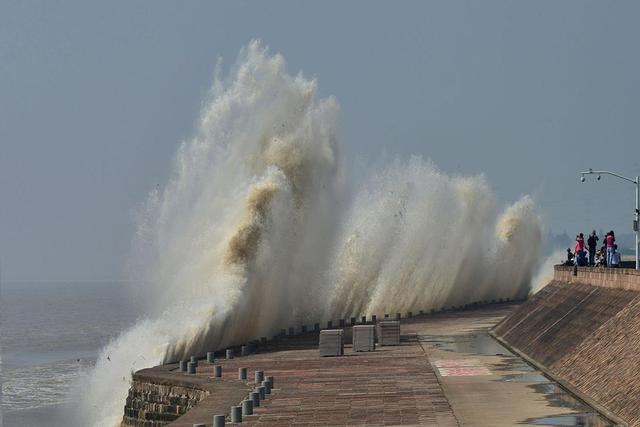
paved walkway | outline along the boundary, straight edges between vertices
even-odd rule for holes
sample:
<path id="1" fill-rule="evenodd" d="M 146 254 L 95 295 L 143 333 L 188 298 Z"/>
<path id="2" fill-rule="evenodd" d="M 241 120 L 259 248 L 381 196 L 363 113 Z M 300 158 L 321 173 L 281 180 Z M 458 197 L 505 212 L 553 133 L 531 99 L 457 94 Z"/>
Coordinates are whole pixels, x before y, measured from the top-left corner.
<path id="1" fill-rule="evenodd" d="M 575 425 L 605 425 L 569 396 L 551 396 L 542 389 L 551 390 L 555 386 L 487 335 L 487 330 L 513 309 L 514 305 L 497 305 L 462 312 L 438 314 L 402 320 L 402 345 L 395 347 L 379 347 L 373 353 L 352 353 L 350 345 L 345 346 L 345 356 L 320 358 L 317 349 L 317 334 L 310 334 L 283 339 L 280 343 L 257 354 L 218 362 L 223 366 L 223 380 L 212 379 L 212 366 L 201 361 L 197 376 L 222 383 L 237 383 L 238 367 L 247 367 L 250 381 L 256 368 L 274 377 L 275 386 L 272 394 L 241 424 L 247 426 L 326 425 L 379 425 L 482 426 L 545 425 L 541 417 L 559 416 L 563 426 L 569 418 L 587 417 L 588 423 Z M 210 396 L 171 425 L 189 427 L 196 422 L 211 423 L 212 416 L 235 402 L 227 395 L 221 393 Z M 350 343 L 350 329 L 346 327 L 346 341 Z"/>

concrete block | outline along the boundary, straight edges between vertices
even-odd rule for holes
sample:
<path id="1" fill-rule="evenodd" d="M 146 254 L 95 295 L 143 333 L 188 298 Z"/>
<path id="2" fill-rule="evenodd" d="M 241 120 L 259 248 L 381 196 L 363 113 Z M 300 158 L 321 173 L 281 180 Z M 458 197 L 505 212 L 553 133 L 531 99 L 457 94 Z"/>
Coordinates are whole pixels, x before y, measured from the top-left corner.
<path id="1" fill-rule="evenodd" d="M 353 352 L 368 351 L 375 351 L 375 329 L 374 325 L 359 325 L 353 327 Z"/>
<path id="2" fill-rule="evenodd" d="M 334 330 L 321 330 L 319 337 L 319 352 L 321 357 L 328 356 L 340 356 L 344 354 L 343 329 L 336 329 Z"/>
<path id="3" fill-rule="evenodd" d="M 380 345 L 400 345 L 400 322 L 396 320 L 394 321 L 390 321 L 381 321 L 378 325 L 377 337 Z"/>

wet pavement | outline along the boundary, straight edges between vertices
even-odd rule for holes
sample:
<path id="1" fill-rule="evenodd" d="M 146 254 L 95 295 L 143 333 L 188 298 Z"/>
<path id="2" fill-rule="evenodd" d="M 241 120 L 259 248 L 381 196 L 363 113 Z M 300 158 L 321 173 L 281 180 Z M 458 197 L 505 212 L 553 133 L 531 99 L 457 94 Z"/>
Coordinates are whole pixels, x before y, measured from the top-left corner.
<path id="1" fill-rule="evenodd" d="M 251 416 L 246 417 L 242 425 L 407 425 L 500 427 L 520 425 L 549 426 L 607 426 L 612 425 L 488 335 L 489 329 L 516 308 L 516 304 L 500 304 L 468 310 L 420 316 L 401 320 L 401 346 L 379 347 L 372 353 L 353 353 L 350 344 L 351 328 L 345 327 L 345 356 L 319 358 L 317 346 L 317 332 L 283 338 L 269 344 L 256 354 L 218 362 L 223 368 L 223 379 L 212 378 L 212 366 L 204 362 L 193 379 L 229 383 L 237 382 L 238 367 L 246 367 L 251 372 L 257 368 L 274 377 L 276 385 L 272 393 Z M 225 394 L 218 394 L 206 399 L 172 425 L 189 426 L 196 422 L 210 423 L 212 416 L 231 403 Z M 170 371 L 163 375 L 177 378 L 185 375 Z"/>
<path id="2" fill-rule="evenodd" d="M 427 324 L 408 325 L 411 331 L 415 331 L 441 381 L 445 395 L 449 400 L 460 425 L 487 426 L 535 425 L 540 426 L 609 426 L 614 425 L 585 405 L 540 372 L 512 353 L 489 335 L 487 330 L 500 318 L 492 319 L 484 314 L 476 317 L 472 310 L 461 315 L 452 313 L 433 316 Z M 501 315 L 500 311 L 495 311 L 496 317 Z"/>

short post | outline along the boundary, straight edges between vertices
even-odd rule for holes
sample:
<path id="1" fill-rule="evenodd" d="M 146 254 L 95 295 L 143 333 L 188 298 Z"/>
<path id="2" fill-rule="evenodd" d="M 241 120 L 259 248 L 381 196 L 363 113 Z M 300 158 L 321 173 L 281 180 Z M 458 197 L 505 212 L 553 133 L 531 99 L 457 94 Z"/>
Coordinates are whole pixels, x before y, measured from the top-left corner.
<path id="1" fill-rule="evenodd" d="M 412 318 L 413 314 L 410 310 L 407 315 L 408 318 Z"/>
<path id="2" fill-rule="evenodd" d="M 227 360 L 232 359 L 234 358 L 234 354 L 233 349 L 227 349 L 226 352 L 226 358 Z"/>
<path id="3" fill-rule="evenodd" d="M 191 356 L 190 358 L 190 362 L 194 364 L 196 366 L 198 365 L 198 361 L 196 356 Z"/>
<path id="4" fill-rule="evenodd" d="M 247 378 L 247 369 L 246 367 L 242 367 L 238 369 L 238 378 L 241 380 L 246 380 Z"/>
<path id="5" fill-rule="evenodd" d="M 232 406 L 231 409 L 231 422 L 234 423 L 241 423 L 242 421 L 242 406 Z"/>
<path id="6" fill-rule="evenodd" d="M 386 314 L 385 312 L 384 317 L 385 319 L 389 318 L 389 314 Z"/>
<path id="7" fill-rule="evenodd" d="M 261 337 L 260 342 L 261 345 L 265 345 L 267 342 L 267 337 Z"/>
<path id="8" fill-rule="evenodd" d="M 351 317 L 350 320 L 350 325 L 352 326 L 356 324 L 356 317 Z"/>
<path id="9" fill-rule="evenodd" d="M 244 345 L 242 346 L 241 347 L 241 356 L 248 356 L 249 354 L 249 350 L 248 346 Z"/>
<path id="10" fill-rule="evenodd" d="M 340 327 L 344 327 L 345 325 L 345 319 L 340 319 L 339 321 L 339 325 Z"/>
<path id="11" fill-rule="evenodd" d="M 314 323 L 314 331 L 318 331 L 320 330 L 320 326 L 319 323 Z"/>
<path id="12" fill-rule="evenodd" d="M 366 316 L 362 316 L 361 318 L 361 322 L 362 324 L 366 324 Z"/>
<path id="13" fill-rule="evenodd" d="M 377 321 L 377 317 L 376 315 L 372 315 L 372 323 L 374 323 L 374 325 Z"/>
<path id="14" fill-rule="evenodd" d="M 327 329 L 332 329 L 332 321 L 328 321 L 327 324 Z"/>
<path id="15" fill-rule="evenodd" d="M 181 360 L 179 364 L 179 371 L 182 372 L 187 372 L 187 363 L 189 363 L 185 360 Z"/>
<path id="16" fill-rule="evenodd" d="M 227 418 L 223 415 L 214 415 L 213 418 L 213 427 L 225 427 L 225 418 Z"/>
<path id="17" fill-rule="evenodd" d="M 215 353 L 213 352 L 207 352 L 207 362 L 210 363 L 215 363 Z"/>
<path id="18" fill-rule="evenodd" d="M 260 393 L 256 391 L 254 391 L 250 393 L 250 396 L 253 402 L 253 407 L 259 407 L 260 405 Z"/>
<path id="19" fill-rule="evenodd" d="M 254 381 L 256 386 L 259 386 L 262 382 L 264 379 L 264 371 L 260 370 L 256 370 L 254 373 Z"/>
<path id="20" fill-rule="evenodd" d="M 401 313 L 396 313 L 396 320 L 400 320 L 401 318 Z"/>
<path id="21" fill-rule="evenodd" d="M 303 333 L 303 334 L 307 332 L 307 326 L 305 325 L 301 325 L 301 333 Z"/>
<path id="22" fill-rule="evenodd" d="M 268 380 L 263 380 L 261 385 L 265 387 L 265 394 L 271 394 L 271 385 Z"/>
<path id="23" fill-rule="evenodd" d="M 258 386 L 260 387 L 256 387 L 256 391 L 258 391 L 260 395 L 260 399 L 263 400 L 266 398 L 266 390 L 264 386 Z"/>
<path id="24" fill-rule="evenodd" d="M 188 374 L 196 374 L 196 366 L 193 362 L 189 362 L 188 365 L 188 370 L 187 368 Z"/>
<path id="25" fill-rule="evenodd" d="M 281 329 L 280 334 L 282 336 L 286 336 L 286 329 Z"/>
<path id="26" fill-rule="evenodd" d="M 222 376 L 222 366 L 220 365 L 214 365 L 214 377 L 219 378 L 223 377 Z"/>
<path id="27" fill-rule="evenodd" d="M 244 416 L 248 416 L 253 414 L 253 400 L 251 399 L 247 399 L 242 401 L 242 415 Z"/>
<path id="28" fill-rule="evenodd" d="M 295 334 L 295 328 L 293 327 L 289 327 L 289 335 L 292 336 Z"/>
<path id="29" fill-rule="evenodd" d="M 268 376 L 267 375 L 266 380 L 269 381 L 271 388 L 274 388 L 274 377 L 272 376 Z"/>

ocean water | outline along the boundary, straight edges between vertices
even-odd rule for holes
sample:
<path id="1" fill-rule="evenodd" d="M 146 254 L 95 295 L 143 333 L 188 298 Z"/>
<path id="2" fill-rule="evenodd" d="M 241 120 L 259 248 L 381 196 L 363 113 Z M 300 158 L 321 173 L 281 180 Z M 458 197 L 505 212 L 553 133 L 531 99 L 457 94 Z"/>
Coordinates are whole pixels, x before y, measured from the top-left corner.
<path id="1" fill-rule="evenodd" d="M 136 305 L 128 290 L 129 284 L 118 282 L 44 282 L 31 283 L 22 282 L 18 283 L 3 283 L 0 293 L 1 299 L 2 412 L 3 426 L 66 426 L 70 423 L 72 387 L 94 366 L 100 350 L 120 333 L 135 323 L 137 318 Z"/>

